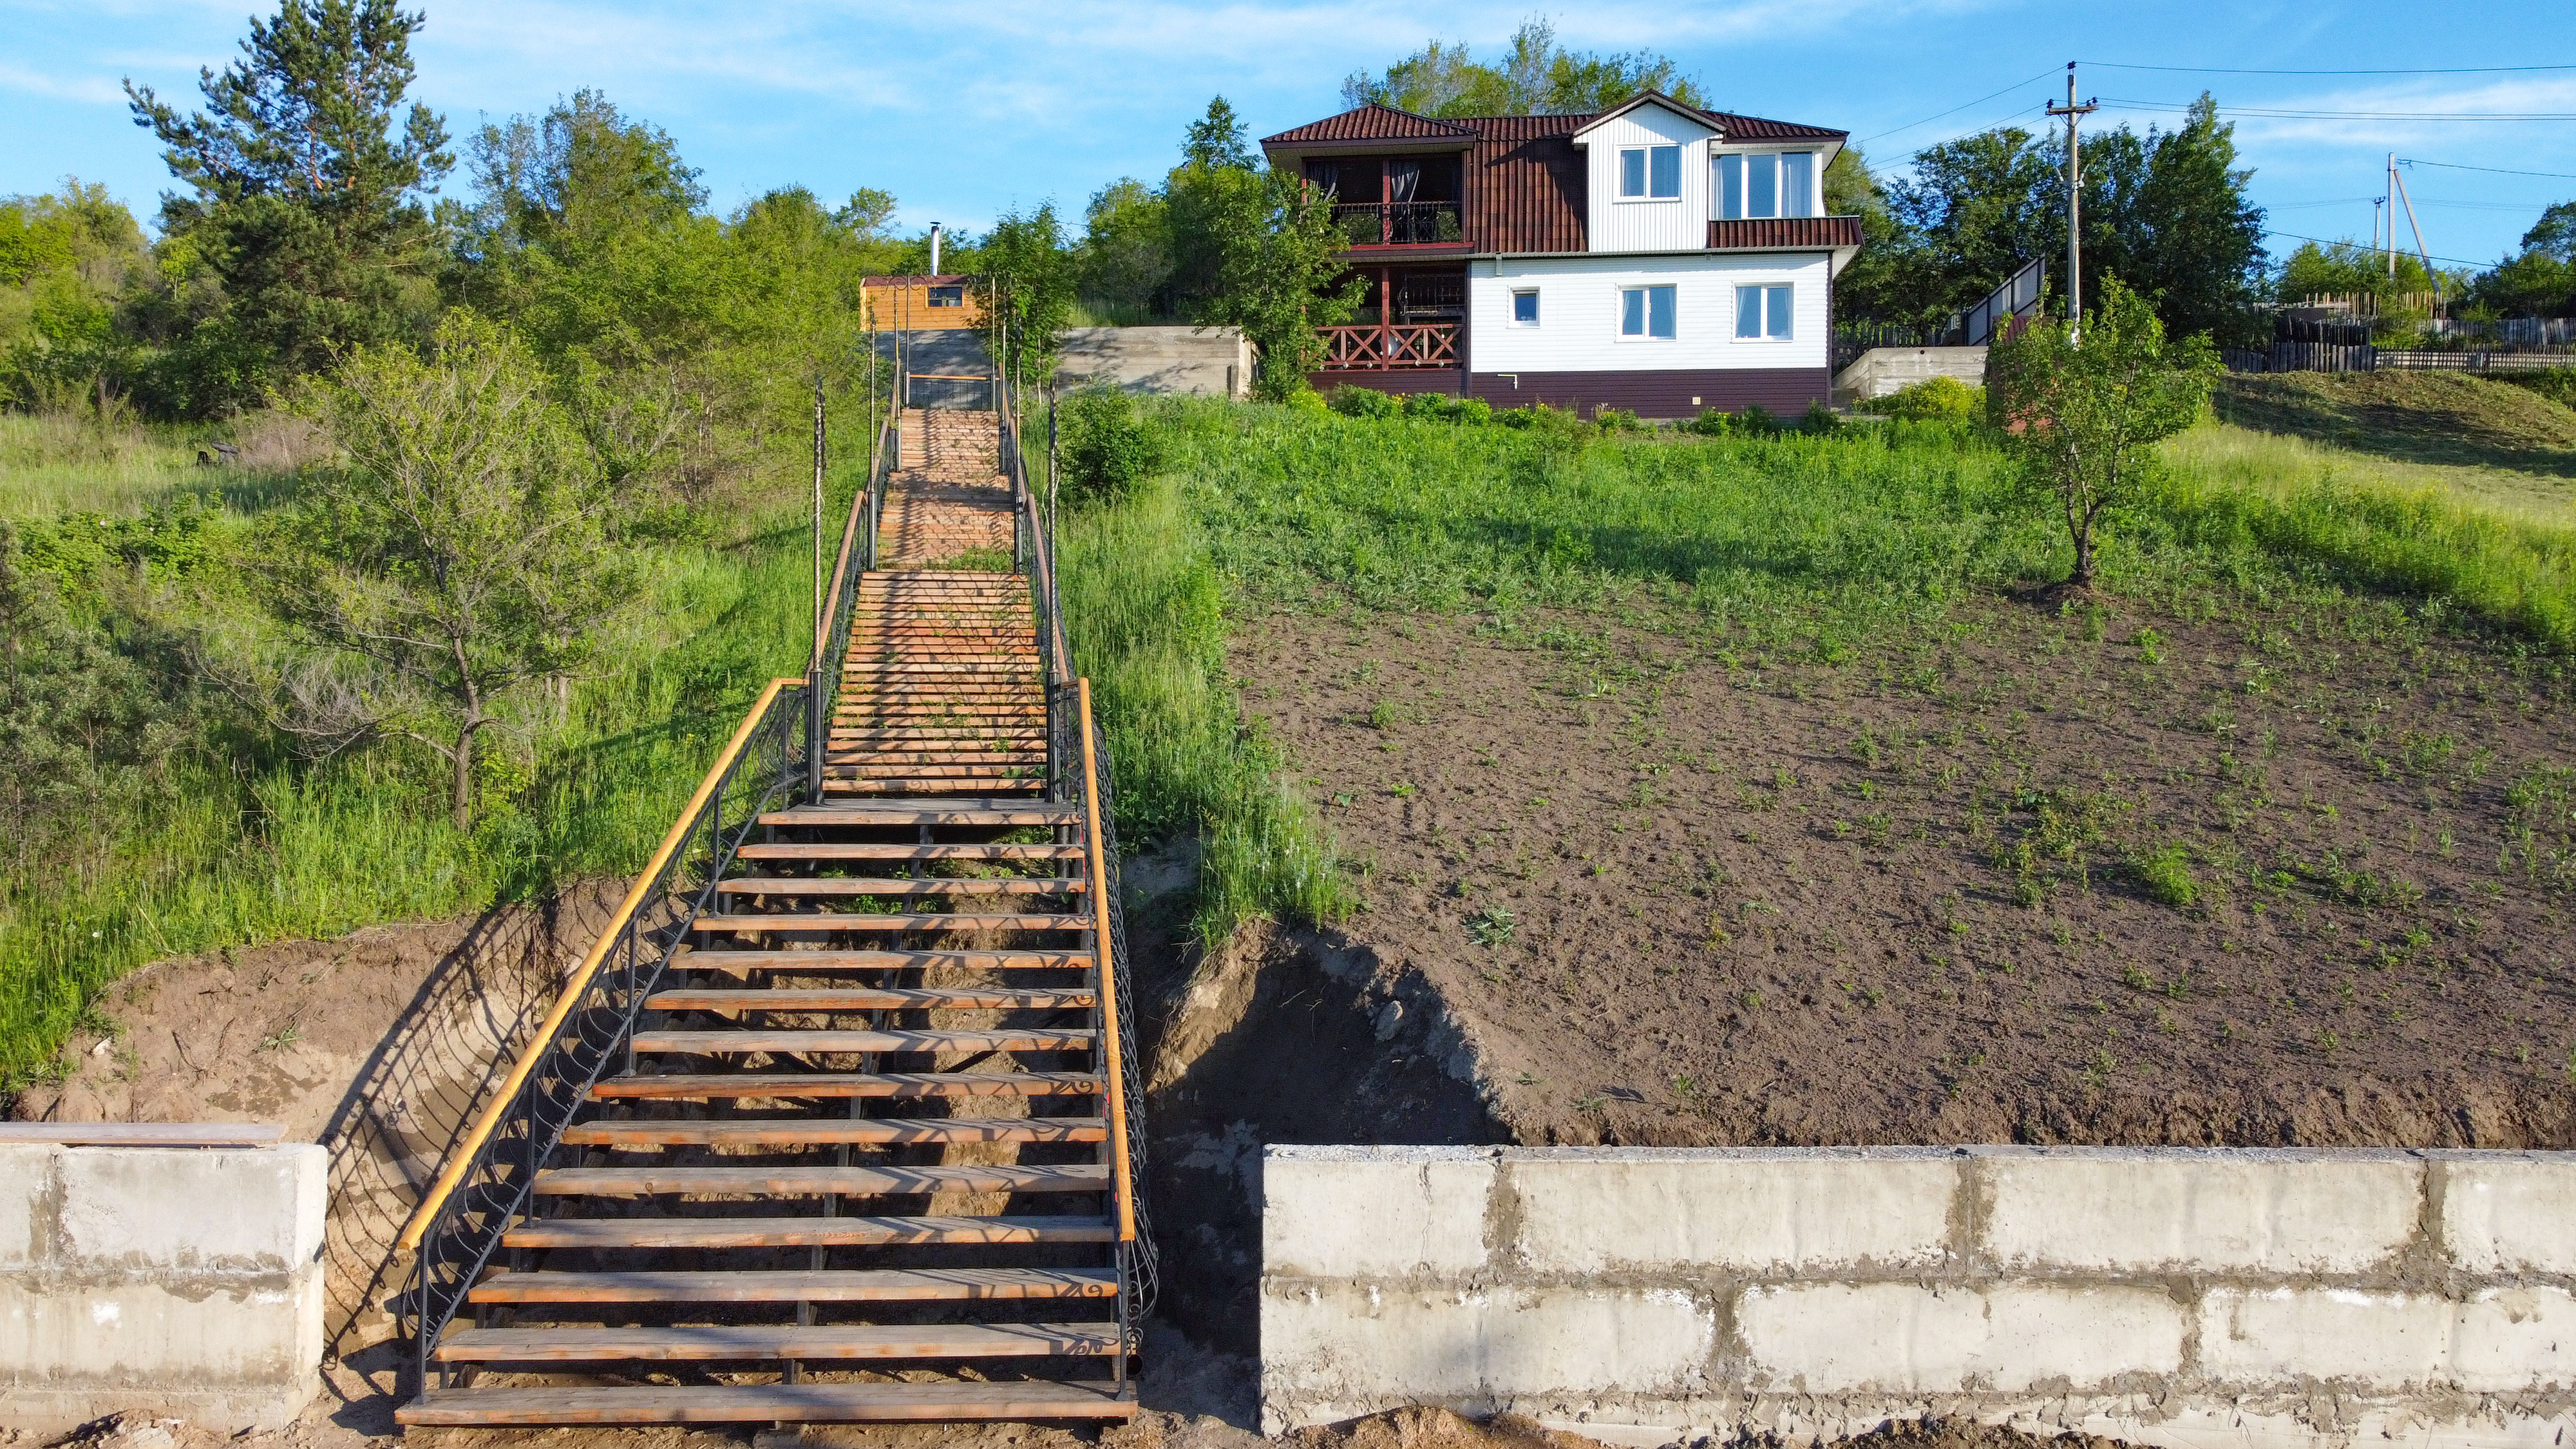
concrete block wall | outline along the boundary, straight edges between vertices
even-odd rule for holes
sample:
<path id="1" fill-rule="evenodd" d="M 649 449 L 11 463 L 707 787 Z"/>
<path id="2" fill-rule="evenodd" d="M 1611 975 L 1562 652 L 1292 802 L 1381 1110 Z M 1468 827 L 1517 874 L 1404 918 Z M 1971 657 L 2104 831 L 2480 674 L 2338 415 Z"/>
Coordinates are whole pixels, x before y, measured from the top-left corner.
<path id="1" fill-rule="evenodd" d="M 1846 406 L 1868 399 L 1885 396 L 1935 376 L 1948 376 L 1972 386 L 1983 386 L 1988 350 L 1986 346 L 1872 348 L 1843 368 L 1832 380 L 1833 401 Z"/>
<path id="2" fill-rule="evenodd" d="M 283 1428 L 319 1388 L 325 1297 L 321 1260 L 326 1210 L 327 1152 L 316 1144 L 204 1149 L 0 1143 L 0 1427 L 55 1433 L 117 1411 L 169 1416 L 225 1432 Z"/>
<path id="3" fill-rule="evenodd" d="M 1238 327 L 1141 326 L 1073 328 L 1066 332 L 1059 355 L 1058 376 L 1064 387 L 1108 385 L 1139 393 L 1249 397 L 1254 374 L 1254 349 Z"/>
<path id="4" fill-rule="evenodd" d="M 1602 1437 L 1652 1444 L 1749 1431 L 1834 1434 L 1933 1412 L 2074 1428 L 2155 1444 L 2319 1446 L 2384 1435 L 2423 1444 L 2563 1446 L 2576 1426 L 2576 1154 L 2377 1151 L 1948 1148 L 1675 1150 L 1275 1146 L 1263 1159 L 1262 1388 L 1271 1432 L 1427 1401 L 1482 1414 L 1510 1409 Z"/>

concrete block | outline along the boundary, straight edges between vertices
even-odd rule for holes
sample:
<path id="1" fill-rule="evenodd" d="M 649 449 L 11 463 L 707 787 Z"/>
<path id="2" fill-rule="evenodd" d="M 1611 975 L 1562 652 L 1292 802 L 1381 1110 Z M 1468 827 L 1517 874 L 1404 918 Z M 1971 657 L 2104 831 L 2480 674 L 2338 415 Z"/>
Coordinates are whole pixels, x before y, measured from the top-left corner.
<path id="1" fill-rule="evenodd" d="M 1620 1390 L 1685 1394 L 1694 1387 L 1715 1343 L 1715 1311 L 1686 1293 L 1664 1290 L 1398 1290 L 1311 1282 L 1265 1290 L 1261 1312 L 1264 1402 L 1289 1422 L 1304 1422 L 1291 1406 L 1422 1402 L 1445 1396 L 1521 1397 Z"/>
<path id="2" fill-rule="evenodd" d="M 305 1384 L 309 1396 L 322 1352 L 323 1277 L 318 1265 L 298 1275 L 245 1280 L 221 1287 L 202 1280 L 167 1284 L 130 1278 L 110 1283 L 0 1279 L 0 1384 L 61 1390 L 77 1387 L 210 1389 Z"/>
<path id="3" fill-rule="evenodd" d="M 53 1158 L 63 1150 L 50 1144 L 0 1143 L 0 1271 L 29 1267 L 46 1261 L 52 1251 L 49 1240 L 52 1222 Z"/>
<path id="4" fill-rule="evenodd" d="M 2576 1155 L 2526 1156 L 2464 1153 L 2436 1153 L 2447 1178 L 2441 1215 L 2444 1250 L 2454 1264 L 2470 1272 L 2576 1273 Z"/>
<path id="5" fill-rule="evenodd" d="M 1998 1264 L 2015 1268 L 2141 1272 L 2359 1273 L 2386 1263 L 2404 1251 L 2419 1222 L 2423 1171 L 2420 1161 L 2406 1157 L 2105 1149 L 1982 1156 L 1975 1164 L 1988 1205 L 1982 1247 Z"/>
<path id="6" fill-rule="evenodd" d="M 2181 1365 L 2186 1317 L 2180 1306 L 2158 1291 L 2122 1286 L 2072 1287 L 1998 1285 L 1980 1290 L 1885 1283 L 1789 1285 L 1746 1289 L 1736 1303 L 1735 1319 L 1759 1382 L 1805 1392 L 1949 1393 L 1976 1390 L 2074 1389 L 2107 1384 L 2124 1376 L 2171 1374 Z"/>
<path id="7" fill-rule="evenodd" d="M 2202 1372 L 2213 1381 L 2240 1387 L 2287 1387 L 2306 1380 L 2345 1381 L 2379 1393 L 2446 1380 L 2455 1305 L 2439 1296 L 2309 1288 L 2258 1290 L 2219 1288 L 2208 1291 L 2201 1307 L 2199 1353 Z"/>
<path id="8" fill-rule="evenodd" d="M 1341 1148 L 1307 1149 L 1272 1147 L 1263 1163 L 1264 1270 L 1266 1275 L 1336 1279 L 1359 1277 L 1461 1276 L 1485 1264 L 1485 1222 L 1495 1171 L 1491 1155 L 1470 1149 Z"/>
<path id="9" fill-rule="evenodd" d="M 2458 1307 L 2453 1345 L 2453 1370 L 2460 1387 L 2476 1392 L 2509 1393 L 2576 1388 L 2576 1298 L 2561 1288 L 2517 1287 L 2483 1290 Z"/>
<path id="10" fill-rule="evenodd" d="M 1939 1265 L 1947 1256 L 1948 1220 L 1959 1179 L 1959 1161 L 1949 1154 L 1694 1153 L 1574 1152 L 1536 1157 L 1514 1154 L 1505 1168 L 1518 1211 L 1517 1251 L 1529 1270 L 1541 1273 L 1589 1273 L 1622 1268 L 1808 1273 L 1862 1266 L 1901 1270 Z"/>
<path id="11" fill-rule="evenodd" d="M 68 1149 L 55 1165 L 61 1191 L 59 1252 L 65 1264 L 95 1269 L 165 1269 L 285 1272 L 312 1260 L 320 1252 L 327 1202 L 328 1153 L 319 1144 L 290 1144 L 258 1150 L 95 1147 Z"/>

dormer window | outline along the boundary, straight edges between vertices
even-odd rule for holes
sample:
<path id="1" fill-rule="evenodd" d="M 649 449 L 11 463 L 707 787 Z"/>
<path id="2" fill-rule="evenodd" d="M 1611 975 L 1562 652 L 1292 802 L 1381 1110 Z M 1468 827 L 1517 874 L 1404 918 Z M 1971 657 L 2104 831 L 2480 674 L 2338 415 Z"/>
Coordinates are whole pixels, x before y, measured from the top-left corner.
<path id="1" fill-rule="evenodd" d="M 1814 202 L 1814 152 L 1801 151 L 1776 153 L 1722 154 L 1715 159 L 1718 220 L 1782 217 L 1803 217 L 1817 214 Z"/>
<path id="2" fill-rule="evenodd" d="M 1620 195 L 1622 199 L 1678 199 L 1680 195 L 1680 145 L 1653 146 L 1625 148 L 1620 151 Z"/>

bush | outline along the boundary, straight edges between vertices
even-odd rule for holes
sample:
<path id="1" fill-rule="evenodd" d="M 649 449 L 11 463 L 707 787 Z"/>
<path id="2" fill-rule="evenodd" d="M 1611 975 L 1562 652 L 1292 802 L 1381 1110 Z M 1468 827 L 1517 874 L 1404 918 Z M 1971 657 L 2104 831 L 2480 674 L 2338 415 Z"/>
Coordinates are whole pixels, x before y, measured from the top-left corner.
<path id="1" fill-rule="evenodd" d="M 1365 418 L 1386 418 L 1400 415 L 1403 410 L 1402 400 L 1384 392 L 1353 386 L 1336 387 L 1330 397 L 1331 410 L 1346 416 Z"/>
<path id="2" fill-rule="evenodd" d="M 1757 435 L 1779 431 L 1781 424 L 1776 417 L 1758 404 L 1747 406 L 1734 415 L 1732 425 L 1734 431 Z"/>
<path id="3" fill-rule="evenodd" d="M 1639 418 L 1633 411 L 1611 407 L 1599 407 L 1595 412 L 1594 423 L 1604 433 L 1638 431 L 1641 425 Z"/>
<path id="4" fill-rule="evenodd" d="M 1884 396 L 1868 399 L 1859 404 L 1860 411 L 1910 421 L 1941 421 L 1971 423 L 1984 416 L 1984 391 L 1948 376 L 1935 376 Z"/>
<path id="5" fill-rule="evenodd" d="M 1812 401 L 1802 418 L 1799 426 L 1802 431 L 1812 434 L 1830 433 L 1843 425 L 1843 421 L 1824 400 Z"/>
<path id="6" fill-rule="evenodd" d="M 1134 398 L 1115 388 L 1093 388 L 1078 392 L 1064 400 L 1059 442 L 1067 493 L 1076 501 L 1113 499 L 1124 494 L 1154 469 L 1159 460 L 1161 434 L 1142 418 Z"/>
<path id="7" fill-rule="evenodd" d="M 1423 392 L 1412 394 L 1403 399 L 1402 410 L 1406 417 L 1421 420 L 1441 420 L 1450 416 L 1452 399 L 1439 393 Z"/>
<path id="8" fill-rule="evenodd" d="M 2189 851 L 2181 844 L 2169 844 L 2134 858 L 2130 863 L 2131 872 L 2145 893 L 2159 902 L 2178 909 L 2190 907 L 2202 890 L 2189 868 Z"/>
<path id="9" fill-rule="evenodd" d="M 1538 402 L 1503 410 L 1494 415 L 1494 421 L 1508 428 L 1569 435 L 1581 426 L 1581 420 L 1573 412 Z"/>
<path id="10" fill-rule="evenodd" d="M 1451 414 L 1453 420 L 1468 425 L 1482 426 L 1491 424 L 1496 416 L 1494 410 L 1486 400 L 1471 397 L 1460 400 L 1455 404 Z"/>
<path id="11" fill-rule="evenodd" d="M 1301 388 L 1289 394 L 1285 401 L 1286 405 L 1294 411 L 1305 413 L 1320 414 L 1328 412 L 1329 407 L 1322 395 L 1311 388 Z"/>
<path id="12" fill-rule="evenodd" d="M 1731 415 L 1715 407 L 1707 407 L 1695 418 L 1683 425 L 1686 431 L 1703 436 L 1723 436 L 1733 430 L 1734 420 Z"/>

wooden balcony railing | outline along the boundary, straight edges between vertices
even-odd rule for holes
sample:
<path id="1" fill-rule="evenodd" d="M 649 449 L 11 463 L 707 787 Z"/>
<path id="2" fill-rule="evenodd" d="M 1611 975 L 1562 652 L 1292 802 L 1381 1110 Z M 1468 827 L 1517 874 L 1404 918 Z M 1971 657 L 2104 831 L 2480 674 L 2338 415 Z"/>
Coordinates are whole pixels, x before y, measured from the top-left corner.
<path id="1" fill-rule="evenodd" d="M 1399 245 L 1462 245 L 1464 241 L 1460 206 L 1455 200 L 1377 203 L 1335 203 L 1332 219 L 1354 246 Z"/>
<path id="2" fill-rule="evenodd" d="M 1458 323 L 1423 323 L 1331 327 L 1319 329 L 1328 346 L 1325 370 L 1436 368 L 1458 368 Z"/>
<path id="3" fill-rule="evenodd" d="M 1709 249 L 1817 247 L 1822 248 L 1862 246 L 1861 219 L 1856 216 L 1813 217 L 1713 220 L 1708 223 L 1708 244 Z"/>

